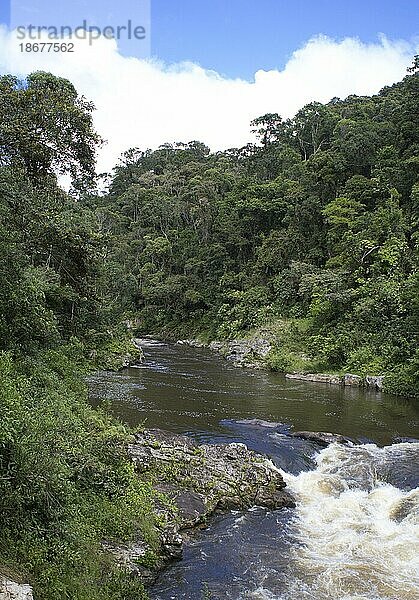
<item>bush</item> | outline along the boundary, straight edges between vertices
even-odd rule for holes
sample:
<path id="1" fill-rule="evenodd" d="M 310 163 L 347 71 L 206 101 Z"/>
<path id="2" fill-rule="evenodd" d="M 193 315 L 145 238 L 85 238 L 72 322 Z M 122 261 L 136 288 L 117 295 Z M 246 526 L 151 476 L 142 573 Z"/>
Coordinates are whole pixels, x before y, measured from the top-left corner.
<path id="1" fill-rule="evenodd" d="M 416 350 L 416 352 L 412 359 L 405 365 L 400 365 L 393 369 L 386 377 L 384 381 L 385 387 L 385 391 L 396 394 L 406 396 L 419 397 L 419 350 Z"/>
<path id="2" fill-rule="evenodd" d="M 274 350 L 270 352 L 266 359 L 268 368 L 274 371 L 283 373 L 311 371 L 314 364 L 304 355 L 283 349 L 278 350 Z"/>
<path id="3" fill-rule="evenodd" d="M 86 401 L 86 387 L 80 375 L 87 366 L 75 343 L 58 350 L 45 351 L 38 359 L 26 359 L 16 363 L 7 353 L 0 354 L 0 412 L 3 418 L 0 433 L 0 563 L 23 574 L 33 586 L 37 600 L 90 600 L 137 599 L 145 597 L 141 584 L 119 569 L 101 546 L 102 539 L 128 540 L 138 531 L 153 546 L 156 542 L 151 484 L 139 480 L 125 450 L 130 431 L 101 410 L 93 410 Z"/>
<path id="4" fill-rule="evenodd" d="M 362 346 L 350 352 L 344 368 L 347 372 L 356 373 L 364 377 L 367 375 L 381 375 L 385 370 L 384 360 L 380 357 L 374 349 L 368 346 Z"/>

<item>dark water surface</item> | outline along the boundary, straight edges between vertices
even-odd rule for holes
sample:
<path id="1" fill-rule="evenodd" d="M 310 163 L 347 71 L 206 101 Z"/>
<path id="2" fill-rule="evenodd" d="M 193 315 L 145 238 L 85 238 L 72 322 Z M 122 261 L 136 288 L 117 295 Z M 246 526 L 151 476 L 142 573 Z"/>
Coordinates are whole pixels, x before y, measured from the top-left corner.
<path id="1" fill-rule="evenodd" d="M 382 444 L 391 443 L 396 436 L 416 436 L 418 431 L 419 406 L 417 401 L 359 389 L 291 380 L 277 374 L 249 369 L 236 368 L 209 350 L 150 341 L 144 342 L 145 362 L 138 368 L 129 368 L 120 373 L 99 373 L 90 378 L 90 395 L 93 405 L 104 399 L 110 399 L 114 412 L 124 421 L 133 426 L 145 421 L 147 427 L 160 427 L 175 432 L 185 432 L 201 440 L 221 441 L 234 438 L 246 439 L 247 431 L 232 430 L 223 420 L 259 419 L 283 423 L 297 430 L 330 431 Z"/>
<path id="2" fill-rule="evenodd" d="M 268 455 L 282 472 L 288 487 L 297 500 L 297 508 L 274 511 L 258 508 L 214 517 L 206 529 L 194 533 L 185 545 L 183 558 L 163 571 L 150 591 L 151 600 L 242 600 L 417 600 L 419 596 L 419 559 L 415 549 L 419 543 L 419 501 L 418 478 L 419 443 L 393 442 L 398 438 L 418 438 L 418 402 L 383 394 L 322 384 L 293 381 L 272 373 L 236 368 L 208 350 L 144 340 L 145 359 L 143 365 L 117 373 L 98 373 L 89 380 L 91 402 L 96 405 L 105 400 L 110 401 L 114 414 L 133 426 L 143 422 L 150 428 L 156 427 L 187 434 L 205 443 L 243 441 L 250 447 Z M 291 430 L 331 431 L 355 438 L 361 445 L 342 446 L 335 443 L 323 450 L 316 443 L 288 436 Z"/>

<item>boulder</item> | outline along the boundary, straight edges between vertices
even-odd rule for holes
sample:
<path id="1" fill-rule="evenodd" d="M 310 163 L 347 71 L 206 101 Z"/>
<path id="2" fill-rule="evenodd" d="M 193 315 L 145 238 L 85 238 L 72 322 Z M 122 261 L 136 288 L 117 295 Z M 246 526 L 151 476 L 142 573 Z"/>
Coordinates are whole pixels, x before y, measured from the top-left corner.
<path id="1" fill-rule="evenodd" d="M 248 449 L 246 445 L 240 443 L 220 444 L 197 444 L 188 437 L 159 430 L 148 430 L 135 435 L 135 443 L 129 446 L 129 452 L 140 473 L 157 471 L 159 480 L 159 491 L 163 490 L 178 507 L 181 521 L 181 528 L 194 524 L 219 508 L 245 509 L 257 505 L 278 508 L 292 504 L 292 499 L 288 493 L 282 491 L 285 487 L 285 483 L 279 471 L 268 458 Z"/>
<path id="2" fill-rule="evenodd" d="M 25 584 L 18 583 L 8 579 L 0 576 L 0 600 L 33 600 L 33 596 L 32 589 L 29 585 Z"/>
<path id="3" fill-rule="evenodd" d="M 361 377 L 357 375 L 351 374 L 345 374 L 344 377 L 344 385 L 347 386 L 357 386 L 359 387 L 363 385 L 363 381 Z"/>
<path id="4" fill-rule="evenodd" d="M 338 434 L 327 432 L 296 431 L 298 432 L 292 432 L 288 434 L 292 437 L 302 438 L 307 440 L 312 441 L 323 447 L 327 447 L 330 443 L 353 444 L 354 442 L 351 438 Z"/>
<path id="5" fill-rule="evenodd" d="M 382 391 L 383 387 L 384 376 L 372 376 L 368 375 L 365 379 L 365 386 L 371 388 Z"/>

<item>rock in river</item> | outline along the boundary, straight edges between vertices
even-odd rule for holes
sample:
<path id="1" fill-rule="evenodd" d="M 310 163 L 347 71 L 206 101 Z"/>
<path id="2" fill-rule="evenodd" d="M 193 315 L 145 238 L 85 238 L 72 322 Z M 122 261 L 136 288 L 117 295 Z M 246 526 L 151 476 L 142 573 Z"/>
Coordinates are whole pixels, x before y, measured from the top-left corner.
<path id="1" fill-rule="evenodd" d="M 218 444 L 198 444 L 188 437 L 154 429 L 138 433 L 129 448 L 130 455 L 135 464 L 139 477 L 154 478 L 158 499 L 155 506 L 160 529 L 160 553 L 152 568 L 141 566 L 141 556 L 147 555 L 147 549 L 138 539 L 132 546 L 132 557 L 130 547 L 118 548 L 107 547 L 125 566 L 138 573 L 147 581 L 153 579 L 157 571 L 169 560 L 181 556 L 185 531 L 205 522 L 216 510 L 245 509 L 255 506 L 261 506 L 276 509 L 295 506 L 293 498 L 285 489 L 286 485 L 279 471 L 268 458 L 249 449 L 242 443 Z"/>
<path id="2" fill-rule="evenodd" d="M 160 485 L 164 484 L 165 493 L 173 496 L 174 501 L 178 502 L 182 521 L 182 511 L 185 515 L 180 528 L 192 525 L 218 508 L 229 509 L 243 509 L 257 505 L 272 508 L 278 508 L 292 504 L 292 500 L 289 494 L 283 491 L 286 485 L 279 471 L 269 459 L 249 449 L 241 443 L 199 445 L 190 438 L 160 430 L 147 430 L 136 435 L 135 443 L 129 446 L 129 451 L 140 473 L 152 470 L 159 473 Z M 194 512 L 198 513 L 195 519 L 191 517 Z M 196 507 L 191 512 L 191 506 Z"/>
<path id="3" fill-rule="evenodd" d="M 290 436 L 304 439 L 316 442 L 320 446 L 325 447 L 332 443 L 348 444 L 352 444 L 355 442 L 351 438 L 338 434 L 326 432 L 296 431 L 298 432 L 292 432 L 288 434 Z"/>

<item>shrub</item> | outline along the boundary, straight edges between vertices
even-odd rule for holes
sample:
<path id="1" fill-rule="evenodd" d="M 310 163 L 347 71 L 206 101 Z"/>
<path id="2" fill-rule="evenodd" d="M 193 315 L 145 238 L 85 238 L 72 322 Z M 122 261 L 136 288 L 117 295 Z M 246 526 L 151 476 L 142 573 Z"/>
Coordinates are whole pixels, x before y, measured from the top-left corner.
<path id="1" fill-rule="evenodd" d="M 0 563 L 23 574 L 33 586 L 37 600 L 111 600 L 115 599 L 136 600 L 145 597 L 139 581 L 119 569 L 102 547 L 102 539 L 127 540 L 139 532 L 153 548 L 156 542 L 151 483 L 138 480 L 125 449 L 130 431 L 101 410 L 93 410 L 86 401 L 86 386 L 79 373 L 87 369 L 82 354 L 78 352 L 76 343 L 57 350 L 46 351 L 36 359 L 26 359 L 16 362 L 7 354 L 0 354 L 0 412 L 3 418 L 0 433 Z"/>

